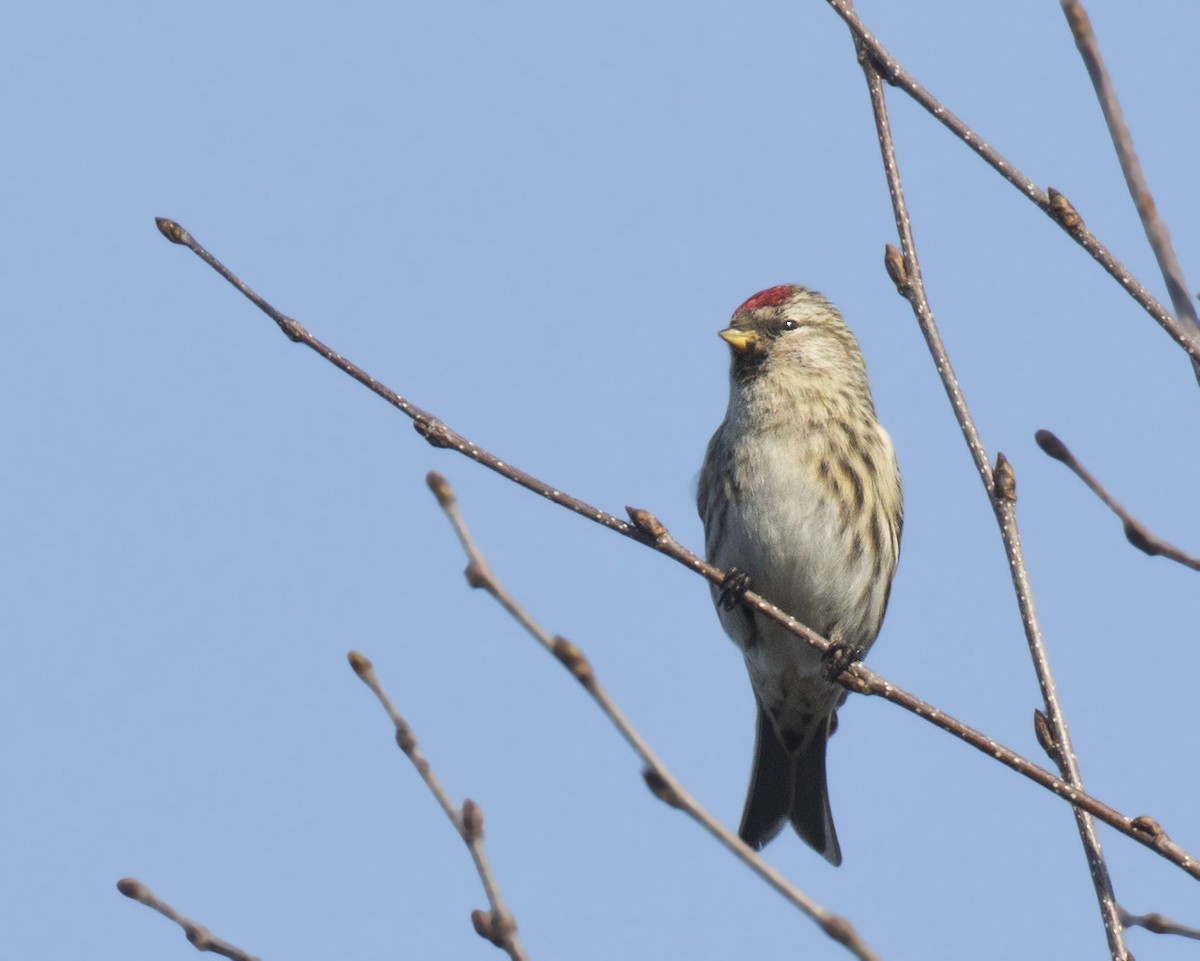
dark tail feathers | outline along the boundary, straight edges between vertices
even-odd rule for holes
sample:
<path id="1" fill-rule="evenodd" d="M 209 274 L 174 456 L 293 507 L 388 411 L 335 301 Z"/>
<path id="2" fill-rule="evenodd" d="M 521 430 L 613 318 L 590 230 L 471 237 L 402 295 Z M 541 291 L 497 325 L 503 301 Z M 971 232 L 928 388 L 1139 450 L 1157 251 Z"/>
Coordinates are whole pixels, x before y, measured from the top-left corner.
<path id="1" fill-rule="evenodd" d="M 754 849 L 760 850 L 779 833 L 786 821 L 790 820 L 797 834 L 836 867 L 842 860 L 828 799 L 825 762 L 829 722 L 823 721 L 806 746 L 794 754 L 788 752 L 769 718 L 760 706 L 757 721 L 755 756 L 748 795 L 738 835 Z"/>

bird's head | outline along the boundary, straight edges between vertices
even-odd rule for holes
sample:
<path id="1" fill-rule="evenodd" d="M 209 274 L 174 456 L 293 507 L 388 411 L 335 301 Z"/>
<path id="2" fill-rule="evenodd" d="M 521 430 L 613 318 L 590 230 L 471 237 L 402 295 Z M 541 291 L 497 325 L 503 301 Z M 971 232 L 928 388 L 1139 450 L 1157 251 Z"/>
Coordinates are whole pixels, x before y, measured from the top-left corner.
<path id="1" fill-rule="evenodd" d="M 732 356 L 732 373 L 736 381 L 744 383 L 774 372 L 779 376 L 832 376 L 865 384 L 865 373 L 858 344 L 836 307 L 822 295 L 799 285 L 790 284 L 771 287 L 752 296 L 735 310 L 730 325 L 718 333 L 730 345 Z"/>

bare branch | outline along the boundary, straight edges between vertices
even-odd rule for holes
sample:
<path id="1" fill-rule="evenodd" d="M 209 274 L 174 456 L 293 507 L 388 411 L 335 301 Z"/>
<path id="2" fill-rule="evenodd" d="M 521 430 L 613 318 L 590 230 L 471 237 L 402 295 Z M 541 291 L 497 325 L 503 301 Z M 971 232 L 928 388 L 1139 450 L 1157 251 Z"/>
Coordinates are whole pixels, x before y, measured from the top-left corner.
<path id="1" fill-rule="evenodd" d="M 1175 935 L 1200 941 L 1200 928 L 1186 926 L 1171 920 L 1158 913 L 1151 913 L 1143 915 L 1133 915 L 1121 908 L 1120 913 L 1122 922 L 1126 927 L 1139 926 L 1153 933 Z"/>
<path id="2" fill-rule="evenodd" d="M 187 247 L 273 320 L 290 340 L 304 345 L 373 392 L 411 419 L 417 432 L 434 447 L 453 449 L 501 475 L 505 478 L 593 521 L 634 539 L 641 539 L 632 525 L 576 498 L 571 497 L 478 447 L 434 416 L 404 398 L 334 351 L 307 331 L 300 323 L 273 307 L 201 245 L 178 223 L 166 218 L 155 218 L 158 229 L 171 242 Z"/>
<path id="3" fill-rule="evenodd" d="M 1125 536 L 1133 546 L 1151 556 L 1162 556 L 1195 570 L 1200 570 L 1200 558 L 1189 554 L 1163 540 L 1151 532 L 1112 497 L 1087 468 L 1079 462 L 1061 439 L 1048 430 L 1042 429 L 1035 432 L 1035 439 L 1039 446 L 1048 456 L 1061 462 L 1079 477 L 1122 521 Z"/>
<path id="4" fill-rule="evenodd" d="M 559 505 L 668 556 L 716 585 L 723 585 L 726 574 L 679 544 L 650 512 L 627 508 L 633 523 L 623 521 L 549 485 L 470 442 L 447 425 L 386 387 L 311 335 L 301 325 L 269 305 L 195 241 L 187 231 L 173 221 L 159 218 L 159 229 L 170 239 L 191 249 L 270 316 L 290 339 L 304 344 L 413 419 L 415 428 L 432 446 L 451 449 Z M 1161 855 L 1199 880 L 1200 863 L 1163 832 L 1149 832 L 1122 814 L 908 692 L 893 685 L 858 661 L 854 663 L 837 678 L 849 690 L 877 695 L 934 724 Z M 828 650 L 829 642 L 760 595 L 748 590 L 741 601 L 822 651 Z M 983 461 L 990 478 L 991 468 Z"/>
<path id="5" fill-rule="evenodd" d="M 987 455 L 947 355 L 926 294 L 893 143 L 881 76 L 864 43 L 855 36 L 855 46 L 865 75 L 901 248 L 899 256 L 890 248 L 885 255 L 885 267 L 910 305 L 923 333 L 999 525 L 1023 625 L 1046 710 L 1043 716 L 1056 749 L 1052 755 L 1065 780 L 1073 786 L 1082 789 L 1082 781 L 1061 706 L 1035 609 L 1016 519 L 1016 475 L 1003 453 L 998 454 L 994 472 L 989 472 Z M 1127 954 L 1110 878 L 1092 817 L 1077 807 L 1073 810 L 1087 859 L 1113 961 L 1125 961 Z"/>
<path id="6" fill-rule="evenodd" d="M 694 799 L 661 761 L 597 680 L 592 666 L 582 651 L 563 637 L 550 635 L 524 610 L 496 578 L 467 528 L 450 485 L 442 475 L 430 471 L 427 482 L 453 527 L 469 559 L 465 575 L 471 587 L 485 590 L 537 641 L 560 661 L 583 687 L 645 765 L 643 777 L 652 792 L 659 800 L 685 812 L 792 904 L 817 923 L 825 933 L 865 961 L 877 957 L 860 938 L 848 920 L 827 910 L 789 882 L 737 836 L 726 828 Z"/>
<path id="7" fill-rule="evenodd" d="M 1054 747 L 1048 754 L 1069 783 L 1082 787 L 1082 780 L 1033 603 L 1032 590 L 1023 556 L 1017 525 L 1015 479 L 1001 452 L 998 456 L 997 475 L 1003 465 L 1011 479 L 1011 496 L 994 496 L 993 501 L 1001 528 L 1013 582 L 1030 651 L 1046 710 L 1043 718 Z M 1077 807 L 1074 812 L 1081 841 L 1084 848 L 1112 958 L 1117 961 L 1130 959 L 1110 877 L 1093 819 Z"/>
<path id="8" fill-rule="evenodd" d="M 212 935 L 209 929 L 179 913 L 162 901 L 146 886 L 135 878 L 124 878 L 117 882 L 117 888 L 124 896 L 143 903 L 177 924 L 182 928 L 187 939 L 197 950 L 211 952 L 236 961 L 259 961 L 258 958 L 245 952 L 233 945 Z"/>
<path id="9" fill-rule="evenodd" d="M 1117 97 L 1101 55 L 1089 17 L 1080 0 L 1061 0 L 1062 8 L 1096 93 L 1127 185 L 1165 282 L 1177 317 L 1191 329 L 1193 338 L 1200 334 L 1200 322 L 1172 244 L 1168 228 L 1159 214 L 1143 172 Z M 1200 363 L 1193 359 L 1196 374 L 1200 380 Z"/>
<path id="10" fill-rule="evenodd" d="M 468 848 L 489 901 L 490 912 L 473 911 L 471 917 L 474 928 L 479 935 L 506 952 L 513 961 L 527 961 L 527 956 L 518 936 L 515 920 L 504 902 L 498 883 L 487 859 L 483 838 L 483 815 L 478 805 L 470 799 L 465 800 L 460 811 L 454 804 L 432 770 L 409 725 L 399 713 L 378 680 L 371 662 L 359 652 L 350 651 L 348 661 L 358 677 L 371 689 L 393 722 L 397 744 L 410 761 Z"/>
<path id="11" fill-rule="evenodd" d="M 850 0 L 826 0 L 846 23 L 873 60 L 876 69 L 888 83 L 901 89 L 968 146 L 990 166 L 1059 225 L 1121 285 L 1191 358 L 1194 364 L 1200 363 L 1200 337 L 1168 311 L 1145 287 L 1085 226 L 1082 219 L 1061 194 L 1051 188 L 1044 192 L 912 77 L 859 19 Z"/>

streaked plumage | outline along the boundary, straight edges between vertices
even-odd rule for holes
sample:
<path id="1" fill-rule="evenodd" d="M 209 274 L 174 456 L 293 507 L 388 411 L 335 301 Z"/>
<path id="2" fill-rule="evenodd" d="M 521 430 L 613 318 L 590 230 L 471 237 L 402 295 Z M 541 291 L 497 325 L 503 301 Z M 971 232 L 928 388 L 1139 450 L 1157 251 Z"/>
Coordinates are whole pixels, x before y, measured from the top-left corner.
<path id="1" fill-rule="evenodd" d="M 699 487 L 698 508 L 704 521 L 707 559 L 724 570 L 735 568 L 748 574 L 754 590 L 833 642 L 864 653 L 879 633 L 899 552 L 902 511 L 900 480 L 890 438 L 877 420 L 858 343 L 837 310 L 821 295 L 794 284 L 763 291 L 743 303 L 722 335 L 732 346 L 730 400 L 725 419 L 709 443 Z M 728 610 L 718 603 L 721 625 L 743 652 L 758 708 L 755 760 L 739 835 L 751 846 L 761 849 L 789 819 L 801 837 L 835 865 L 842 861 L 825 787 L 825 745 L 846 692 L 830 679 L 816 649 L 739 603 Z"/>

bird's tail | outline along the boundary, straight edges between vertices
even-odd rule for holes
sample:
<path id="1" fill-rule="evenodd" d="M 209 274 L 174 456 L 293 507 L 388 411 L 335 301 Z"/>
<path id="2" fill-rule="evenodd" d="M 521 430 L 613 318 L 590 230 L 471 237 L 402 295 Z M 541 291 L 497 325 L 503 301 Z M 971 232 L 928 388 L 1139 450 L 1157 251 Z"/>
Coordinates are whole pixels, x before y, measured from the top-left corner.
<path id="1" fill-rule="evenodd" d="M 830 720 L 824 717 L 814 721 L 817 727 L 796 752 L 789 752 L 769 717 L 760 705 L 757 720 L 755 757 L 747 799 L 738 835 L 749 845 L 758 850 L 775 837 L 788 819 L 801 838 L 834 865 L 840 865 L 842 858 L 828 799 L 825 764 L 827 740 L 830 732 Z"/>
<path id="2" fill-rule="evenodd" d="M 830 721 L 826 718 L 818 721 L 818 727 L 807 745 L 792 756 L 793 789 L 789 817 L 794 829 L 803 840 L 820 853 L 834 866 L 841 865 L 842 857 L 833 821 L 828 795 L 826 773 L 826 747 L 829 734 Z"/>

